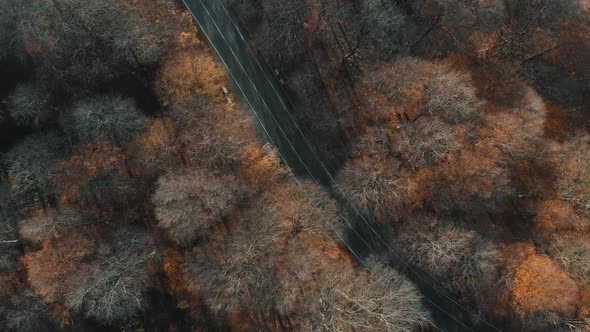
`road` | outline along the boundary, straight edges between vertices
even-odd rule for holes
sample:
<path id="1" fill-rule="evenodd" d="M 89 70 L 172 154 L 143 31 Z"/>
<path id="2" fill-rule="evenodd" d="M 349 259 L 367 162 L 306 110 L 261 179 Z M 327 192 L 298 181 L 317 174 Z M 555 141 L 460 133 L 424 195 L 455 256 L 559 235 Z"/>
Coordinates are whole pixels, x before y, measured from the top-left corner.
<path id="1" fill-rule="evenodd" d="M 235 85 L 234 91 L 239 95 L 246 106 L 252 109 L 261 124 L 261 132 L 266 136 L 267 140 L 276 146 L 285 162 L 298 176 L 309 177 L 309 173 L 314 179 L 324 184 L 328 183 L 329 179 L 321 163 L 309 146 L 301 137 L 299 130 L 289 112 L 276 80 L 252 54 L 247 43 L 243 38 L 226 11 L 218 0 L 184 0 L 185 4 L 193 14 L 201 30 L 220 59 L 227 68 L 230 77 Z"/>
<path id="2" fill-rule="evenodd" d="M 219 0 L 183 0 L 193 15 L 202 32 L 226 68 L 241 102 L 253 111 L 259 122 L 261 133 L 278 148 L 280 155 L 296 176 L 311 178 L 328 187 L 332 187 L 333 175 L 322 162 L 311 144 L 303 134 L 290 112 L 281 88 L 269 69 L 259 62 L 242 36 L 230 13 L 222 5 Z M 434 329 L 446 331 L 499 331 L 490 325 L 477 318 L 471 309 L 457 299 L 435 288 L 436 281 L 425 278 L 423 272 L 418 271 L 415 267 L 409 267 L 402 262 L 397 262 L 398 267 L 412 280 L 417 284 L 425 299 L 424 303 L 429 309 L 434 319 Z M 362 236 L 370 243 L 377 243 L 386 232 L 372 234 L 365 229 Z M 359 252 L 367 249 L 359 248 Z"/>

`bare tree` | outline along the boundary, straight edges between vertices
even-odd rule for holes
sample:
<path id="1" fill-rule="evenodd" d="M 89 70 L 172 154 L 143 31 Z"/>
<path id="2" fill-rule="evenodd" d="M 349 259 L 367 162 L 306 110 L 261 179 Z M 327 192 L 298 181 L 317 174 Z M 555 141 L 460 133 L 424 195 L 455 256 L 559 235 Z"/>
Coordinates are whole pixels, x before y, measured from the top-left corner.
<path id="1" fill-rule="evenodd" d="M 401 57 L 391 65 L 381 66 L 375 68 L 366 74 L 367 80 L 359 88 L 361 93 L 368 93 L 376 99 L 367 101 L 370 107 L 368 115 L 381 114 L 385 117 L 391 118 L 398 114 L 403 119 L 412 121 L 422 116 L 430 116 L 437 117 L 450 124 L 467 124 L 474 121 L 479 117 L 478 112 L 483 103 L 476 97 L 476 91 L 469 74 L 452 69 L 449 65 L 438 62 L 433 62 L 411 57 Z"/>
<path id="2" fill-rule="evenodd" d="M 22 332 L 40 332 L 50 330 L 56 328 L 55 324 L 52 322 L 49 309 L 43 304 L 39 298 L 33 291 L 27 289 L 23 289 L 10 296 L 6 304 L 0 307 L 0 314 L 4 319 L 4 327 L 11 331 Z"/>
<path id="3" fill-rule="evenodd" d="M 557 152 L 556 161 L 561 164 L 559 179 L 557 186 L 558 192 L 558 197 L 565 199 L 575 206 L 578 210 L 586 214 L 590 213 L 590 136 L 583 134 L 579 134 L 574 136 L 571 140 L 562 145 L 562 149 Z"/>
<path id="4" fill-rule="evenodd" d="M 294 233 L 304 232 L 316 236 L 328 237 L 335 236 L 334 232 L 340 234 L 344 234 L 344 226 L 336 202 L 332 199 L 317 185 L 309 182 L 305 182 L 301 185 L 291 182 L 284 186 L 280 192 L 276 193 L 275 199 L 279 208 L 281 216 L 292 223 L 292 229 Z"/>
<path id="5" fill-rule="evenodd" d="M 280 228 L 280 217 L 276 208 L 270 199 L 263 197 L 255 202 L 253 206 L 243 214 L 243 218 L 232 233 L 225 236 L 221 248 L 210 251 L 197 251 L 187 264 L 190 280 L 189 288 L 201 294 L 205 302 L 214 312 L 227 315 L 240 308 L 247 308 L 251 307 L 253 311 L 257 309 L 266 312 L 273 311 L 275 299 L 279 298 L 277 292 L 277 283 L 275 265 L 278 248 L 274 240 L 281 238 L 281 233 L 287 231 Z"/>
<path id="6" fill-rule="evenodd" d="M 181 106 L 191 101 L 195 98 L 202 102 L 203 96 L 195 96 L 195 93 L 203 94 L 211 98 L 222 98 L 221 86 L 227 78 L 222 66 L 215 59 L 213 55 L 207 50 L 200 48 L 190 48 L 170 55 L 165 58 L 159 71 L 156 80 L 156 85 L 157 91 L 164 105 Z M 199 109 L 195 109 L 194 112 L 199 112 Z M 203 109 L 204 113 L 206 114 L 207 109 Z"/>
<path id="7" fill-rule="evenodd" d="M 140 131 L 143 127 L 143 118 L 139 110 L 132 99 L 113 95 L 107 95 L 103 96 L 97 96 L 77 102 L 69 112 L 64 117 L 62 121 L 64 128 L 77 138 L 84 142 L 89 142 L 101 136 L 108 137 L 114 144 L 123 144 L 129 139 L 131 135 Z"/>
<path id="8" fill-rule="evenodd" d="M 19 234 L 24 238 L 39 243 L 45 240 L 62 235 L 76 227 L 81 225 L 83 221 L 81 213 L 72 207 L 64 206 L 66 207 L 50 208 L 36 211 L 31 217 L 23 221 L 19 226 Z"/>
<path id="9" fill-rule="evenodd" d="M 12 216 L 5 210 L 5 211 L 0 212 L 0 271 L 8 271 L 14 268 L 17 259 L 21 253 L 18 247 L 20 242 L 20 239 L 16 230 L 15 218 Z"/>
<path id="10" fill-rule="evenodd" d="M 176 136 L 176 129 L 169 118 L 159 118 L 155 119 L 151 119 L 146 122 L 146 130 L 142 133 L 134 137 L 129 149 L 132 160 L 137 162 L 142 168 L 152 172 L 156 172 L 165 169 L 170 169 L 181 163 L 183 156 L 179 142 Z"/>
<path id="11" fill-rule="evenodd" d="M 405 14 L 396 2 L 385 0 L 364 0 L 360 2 L 360 19 L 362 26 L 362 38 L 366 38 L 376 48 L 383 49 L 389 51 L 394 51 L 398 50 L 402 47 L 404 34 L 408 34 L 407 18 Z"/>
<path id="12" fill-rule="evenodd" d="M 437 119 L 420 118 L 413 122 L 406 124 L 399 133 L 399 137 L 393 150 L 395 151 L 411 165 L 415 167 L 420 167 L 432 164 L 448 155 L 459 151 L 462 146 L 456 132 L 453 127 Z"/>
<path id="13" fill-rule="evenodd" d="M 55 109 L 51 106 L 52 96 L 48 88 L 36 83 L 27 83 L 17 86 L 15 90 L 10 97 L 9 102 L 9 112 L 12 118 L 16 120 L 19 124 L 33 126 L 35 127 L 45 123 L 55 115 Z"/>
<path id="14" fill-rule="evenodd" d="M 116 230 L 98 245 L 96 255 L 89 264 L 82 263 L 80 267 L 71 273 L 70 279 L 78 280 L 77 284 L 65 290 L 64 298 L 66 307 L 83 312 L 85 316 L 94 318 L 100 322 L 107 324 L 128 320 L 136 316 L 148 307 L 149 303 L 145 298 L 145 293 L 149 285 L 148 266 L 153 263 L 156 258 L 156 250 L 149 235 L 145 231 L 135 228 L 121 228 Z"/>
<path id="15" fill-rule="evenodd" d="M 159 179 L 157 189 L 152 198 L 155 208 L 156 217 L 159 221 L 158 226 L 165 230 L 173 240 L 182 245 L 188 245 L 206 233 L 211 226 L 220 221 L 238 205 L 242 194 L 239 181 L 231 175 L 221 176 L 202 170 L 188 172 L 174 173 L 165 175 Z"/>
<path id="16" fill-rule="evenodd" d="M 390 157 L 382 158 L 377 162 L 368 158 L 359 158 L 354 160 L 348 161 L 338 174 L 338 183 L 344 196 L 360 208 L 367 212 L 373 213 L 379 220 L 385 221 L 395 217 L 396 214 L 414 202 L 418 196 L 418 185 L 407 176 L 401 167 L 398 160 Z"/>
<path id="17" fill-rule="evenodd" d="M 549 250 L 549 254 L 560 263 L 573 279 L 582 284 L 586 284 L 590 283 L 590 240 L 586 237 L 582 237 L 576 234 L 565 234 L 561 235 L 557 235 L 550 244 Z"/>
<path id="18" fill-rule="evenodd" d="M 530 86 L 523 89 L 523 99 L 515 108 L 502 112 L 498 112 L 488 116 L 487 121 L 499 132 L 498 137 L 493 137 L 488 141 L 501 149 L 506 163 L 510 164 L 520 160 L 532 160 L 545 158 L 548 153 L 543 151 L 538 151 L 544 141 L 545 125 L 547 118 L 547 109 L 543 100 Z"/>
<path id="19" fill-rule="evenodd" d="M 121 66 L 130 66 L 134 67 L 153 63 L 159 59 L 161 53 L 172 39 L 167 24 L 173 15 L 163 15 L 164 11 L 140 12 L 137 8 L 148 8 L 148 6 L 136 6 L 122 1 L 34 0 L 21 5 L 18 9 L 17 33 L 22 39 L 26 49 L 33 60 L 40 65 L 41 71 L 69 89 L 79 91 L 81 87 L 91 86 L 110 76 L 118 76 L 122 71 L 117 70 Z M 111 15 L 114 11 L 120 15 Z M 163 19 L 157 20 L 158 15 Z"/>
<path id="20" fill-rule="evenodd" d="M 50 133 L 50 134 L 30 136 L 14 147 L 4 157 L 4 162 L 6 166 L 7 175 L 10 180 L 11 186 L 11 194 L 18 203 L 18 206 L 26 210 L 32 208 L 34 199 L 41 200 L 42 203 L 52 192 L 51 178 L 55 171 L 55 161 L 58 157 L 61 143 L 57 135 Z"/>
<path id="21" fill-rule="evenodd" d="M 296 316 L 302 330 L 343 331 L 366 330 L 379 331 L 402 331 L 424 328 L 430 319 L 429 314 L 422 306 L 420 294 L 412 283 L 394 270 L 374 259 L 368 261 L 369 272 L 339 269 L 323 272 L 319 277 L 317 284 L 318 289 L 314 296 L 308 296 L 304 298 L 304 316 Z"/>
<path id="22" fill-rule="evenodd" d="M 264 11 L 261 29 L 261 35 L 262 35 L 260 47 L 266 54 L 281 55 L 289 59 L 294 59 L 303 53 L 304 32 L 304 22 L 307 8 L 304 1 L 294 1 L 282 0 L 276 1 L 264 0 L 262 4 Z"/>
<path id="23" fill-rule="evenodd" d="M 430 273 L 454 292 L 471 292 L 483 289 L 490 286 L 496 277 L 497 263 L 499 252 L 495 245 L 481 238 L 473 231 L 464 230 L 445 221 L 430 218 L 416 218 L 407 222 L 398 230 L 394 245 L 394 250 L 407 260 Z"/>

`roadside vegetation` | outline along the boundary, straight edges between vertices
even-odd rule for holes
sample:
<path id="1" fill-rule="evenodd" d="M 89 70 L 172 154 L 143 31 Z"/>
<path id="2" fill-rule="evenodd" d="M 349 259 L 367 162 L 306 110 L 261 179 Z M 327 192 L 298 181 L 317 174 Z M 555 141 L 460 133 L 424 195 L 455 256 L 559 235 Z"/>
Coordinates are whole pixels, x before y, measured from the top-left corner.
<path id="1" fill-rule="evenodd" d="M 247 30 L 250 44 L 270 65 L 280 71 L 302 127 L 309 129 L 323 159 L 336 169 L 337 184 L 332 190 L 389 230 L 394 255 L 433 276 L 447 291 L 477 307 L 485 316 L 512 331 L 587 330 L 590 314 L 590 284 L 588 276 L 590 217 L 588 206 L 590 71 L 590 33 L 588 1 L 504 0 L 463 1 L 349 0 L 290 1 L 286 0 L 225 0 L 225 4 L 239 17 L 238 23 Z"/>
<path id="2" fill-rule="evenodd" d="M 351 257 L 343 241 L 348 231 L 343 213 L 335 199 L 313 182 L 297 182 L 276 156 L 266 152 L 250 111 L 226 99 L 221 87 L 230 87 L 226 73 L 205 44 L 185 8 L 174 1 L 93 1 L 37 0 L 24 3 L 0 0 L 0 68 L 3 79 L 0 95 L 2 101 L 0 175 L 0 329 L 13 331 L 192 330 L 417 330 L 429 327 L 430 316 L 415 285 L 389 265 L 388 256 L 372 257 L 366 269 Z"/>
<path id="3" fill-rule="evenodd" d="M 17 331 L 196 331 L 433 331 L 436 321 L 423 294 L 401 266 L 418 270 L 444 291 L 505 331 L 584 331 L 590 328 L 590 29 L 590 6 L 586 0 L 221 0 L 237 18 L 253 51 L 284 79 L 298 121 L 333 172 L 335 183 L 324 188 L 306 178 L 295 179 L 276 154 L 268 152 L 252 111 L 240 105 L 227 76 L 180 0 L 0 0 L 0 330 Z M 372 231 L 355 219 L 359 214 L 373 223 L 385 245 L 367 235 Z"/>

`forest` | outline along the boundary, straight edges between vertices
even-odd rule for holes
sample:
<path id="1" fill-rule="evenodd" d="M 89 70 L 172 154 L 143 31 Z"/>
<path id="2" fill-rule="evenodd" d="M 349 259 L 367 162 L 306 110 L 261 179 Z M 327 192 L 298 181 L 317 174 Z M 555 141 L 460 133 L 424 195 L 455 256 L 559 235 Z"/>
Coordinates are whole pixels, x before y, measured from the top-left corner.
<path id="1" fill-rule="evenodd" d="M 279 152 L 269 152 L 256 112 L 245 104 L 229 74 L 182 0 L 0 0 L 0 331 L 589 331 L 590 317 L 590 0 L 215 0 L 233 16 L 253 52 L 281 82 L 296 121 L 331 172 L 332 183 L 318 183 L 311 177 L 295 176 Z M 423 290 L 424 279 L 445 298 L 475 315 L 460 318 L 444 305 L 442 319 L 435 311 L 432 294 Z"/>

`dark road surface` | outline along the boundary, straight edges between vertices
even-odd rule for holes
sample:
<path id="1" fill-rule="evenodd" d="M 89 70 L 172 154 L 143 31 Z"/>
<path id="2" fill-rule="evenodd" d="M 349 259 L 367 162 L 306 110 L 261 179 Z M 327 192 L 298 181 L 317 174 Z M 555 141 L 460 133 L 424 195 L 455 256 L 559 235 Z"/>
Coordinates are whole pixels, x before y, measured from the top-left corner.
<path id="1" fill-rule="evenodd" d="M 251 53 L 247 44 L 220 2 L 216 0 L 184 0 L 185 4 L 191 11 L 201 29 L 218 56 L 227 68 L 231 79 L 235 85 L 234 91 L 239 95 L 246 106 L 252 109 L 261 124 L 263 132 L 267 139 L 277 147 L 286 163 L 298 176 L 307 177 L 311 174 L 314 179 L 325 184 L 329 183 L 326 172 L 306 142 L 302 140 L 298 128 L 295 124 L 279 91 L 276 80 L 256 59 Z"/>
<path id="2" fill-rule="evenodd" d="M 234 90 L 239 96 L 244 105 L 252 110 L 261 124 L 260 128 L 266 139 L 277 147 L 282 158 L 298 177 L 311 178 L 328 187 L 332 187 L 332 176 L 313 149 L 313 145 L 304 137 L 291 114 L 278 83 L 272 74 L 263 64 L 259 63 L 242 37 L 230 14 L 222 5 L 219 0 L 184 0 L 185 4 L 192 13 L 202 33 L 207 39 L 217 55 L 227 68 L 228 73 L 234 84 Z M 436 281 L 428 279 L 423 272 L 418 271 L 415 267 L 409 267 L 403 262 L 397 262 L 397 267 L 416 283 L 425 298 L 424 303 L 430 311 L 434 319 L 433 329 L 445 331 L 500 331 L 491 325 L 479 320 L 472 309 L 454 297 L 435 289 Z M 384 241 L 366 230 L 361 231 L 365 240 L 370 243 Z M 378 232 L 385 237 L 387 232 Z"/>

